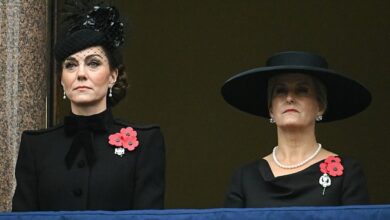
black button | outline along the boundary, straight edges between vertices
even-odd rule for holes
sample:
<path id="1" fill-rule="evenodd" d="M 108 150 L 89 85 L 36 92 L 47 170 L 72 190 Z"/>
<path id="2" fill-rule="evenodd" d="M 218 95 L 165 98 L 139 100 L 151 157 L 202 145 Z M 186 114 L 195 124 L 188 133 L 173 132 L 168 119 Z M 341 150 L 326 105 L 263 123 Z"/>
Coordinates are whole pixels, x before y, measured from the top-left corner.
<path id="1" fill-rule="evenodd" d="M 84 160 L 80 160 L 77 164 L 78 168 L 84 168 L 85 166 L 85 161 Z"/>
<path id="2" fill-rule="evenodd" d="M 81 196 L 83 192 L 82 193 L 82 189 L 78 188 L 76 189 L 74 189 L 73 192 L 74 196 L 79 197 Z"/>

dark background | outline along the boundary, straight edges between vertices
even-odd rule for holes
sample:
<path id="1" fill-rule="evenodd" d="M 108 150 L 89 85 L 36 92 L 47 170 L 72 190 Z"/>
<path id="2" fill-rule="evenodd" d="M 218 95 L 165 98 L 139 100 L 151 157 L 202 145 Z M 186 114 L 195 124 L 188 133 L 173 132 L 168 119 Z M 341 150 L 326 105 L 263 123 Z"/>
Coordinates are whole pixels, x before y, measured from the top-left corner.
<path id="1" fill-rule="evenodd" d="M 166 141 L 167 170 L 166 208 L 209 208 L 222 206 L 226 189 L 233 169 L 244 163 L 269 154 L 276 143 L 275 128 L 267 120 L 237 111 L 224 102 L 220 94 L 220 89 L 224 81 L 236 73 L 255 67 L 263 66 L 267 57 L 276 52 L 287 50 L 303 50 L 320 54 L 326 57 L 332 68 L 361 82 L 372 92 L 373 102 L 366 111 L 346 120 L 318 125 L 316 138 L 329 150 L 358 159 L 364 167 L 373 203 L 390 203 L 390 159 L 389 141 L 390 133 L 389 75 L 390 47 L 390 1 L 315 1 L 309 0 L 293 1 L 231 0 L 163 0 L 117 0 L 113 3 L 127 20 L 127 27 L 131 28 L 125 44 L 125 54 L 128 77 L 131 84 L 126 99 L 113 109 L 117 117 L 136 123 L 157 123 L 161 125 Z M 54 86 L 53 123 L 58 123 L 69 110 L 68 100 L 63 101 L 61 93 Z M 54 4 L 54 12 L 61 8 L 62 0 Z"/>

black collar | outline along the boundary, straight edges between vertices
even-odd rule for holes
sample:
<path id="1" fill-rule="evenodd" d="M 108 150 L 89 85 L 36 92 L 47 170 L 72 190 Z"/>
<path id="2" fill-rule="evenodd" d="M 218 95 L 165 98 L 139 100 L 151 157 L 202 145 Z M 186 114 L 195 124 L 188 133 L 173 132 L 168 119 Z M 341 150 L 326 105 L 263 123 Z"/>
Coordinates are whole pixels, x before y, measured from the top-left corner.
<path id="1" fill-rule="evenodd" d="M 98 133 L 107 132 L 110 124 L 112 124 L 113 118 L 110 110 L 108 109 L 100 113 L 89 116 L 81 116 L 73 114 L 64 118 L 64 126 L 66 135 L 70 136 L 74 136 L 71 146 L 68 152 L 65 157 L 65 162 L 68 169 L 70 169 L 74 163 L 78 155 L 82 149 L 84 149 L 88 166 L 92 167 L 96 160 L 95 153 L 93 147 L 94 139 L 94 135 Z"/>
<path id="2" fill-rule="evenodd" d="M 64 118 L 64 123 L 65 131 L 67 135 L 74 135 L 82 131 L 91 131 L 94 133 L 107 131 L 109 125 L 112 121 L 113 120 L 111 112 L 108 108 L 107 110 L 97 114 L 89 116 L 84 116 L 76 115 L 72 113 Z"/>

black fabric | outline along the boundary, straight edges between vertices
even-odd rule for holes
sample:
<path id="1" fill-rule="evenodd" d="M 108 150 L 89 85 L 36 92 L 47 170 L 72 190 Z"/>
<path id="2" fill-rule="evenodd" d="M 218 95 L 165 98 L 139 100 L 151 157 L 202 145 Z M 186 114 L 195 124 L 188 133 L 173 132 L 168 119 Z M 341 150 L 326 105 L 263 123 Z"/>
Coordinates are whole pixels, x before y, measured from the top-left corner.
<path id="1" fill-rule="evenodd" d="M 327 206 L 368 204 L 369 200 L 365 178 L 360 165 L 355 160 L 344 157 L 341 157 L 344 168 L 344 172 L 342 176 L 336 177 L 331 177 L 332 185 L 326 188 L 324 196 L 322 194 L 323 188 L 319 183 L 319 179 L 322 175 L 319 165 L 322 161 L 318 162 L 299 172 L 290 175 L 280 176 L 275 178 L 267 161 L 262 158 L 239 168 L 233 175 L 228 193 L 225 202 L 225 207 L 234 208 L 251 208 L 274 207 L 301 206 Z"/>
<path id="2" fill-rule="evenodd" d="M 106 44 L 106 36 L 101 32 L 95 31 L 91 29 L 83 29 L 66 36 L 64 39 L 60 39 L 58 44 L 56 44 L 54 52 L 56 60 L 61 63 L 63 61 L 68 57 L 73 54 L 82 50 L 93 46 L 104 45 Z"/>
<path id="3" fill-rule="evenodd" d="M 21 138 L 19 154 L 16 166 L 16 175 L 17 185 L 13 201 L 13 211 L 34 211 L 85 210 L 120 210 L 143 209 L 163 209 L 164 201 L 165 177 L 165 150 L 163 137 L 159 127 L 154 125 L 141 126 L 121 122 L 117 120 L 108 120 L 113 117 L 110 112 L 106 112 L 104 119 L 107 131 L 103 132 L 93 131 L 93 150 L 97 159 L 91 168 L 87 161 L 86 151 L 82 150 L 78 153 L 72 167 L 68 169 L 64 161 L 65 156 L 69 151 L 76 135 L 70 135 L 65 132 L 65 126 L 61 125 L 53 128 L 39 131 L 24 131 Z M 108 144 L 108 135 L 116 133 L 130 125 L 137 133 L 139 145 L 134 151 L 126 151 L 122 157 L 114 154 L 115 147 Z"/>
<path id="4" fill-rule="evenodd" d="M 322 57 L 318 55 L 305 52 L 295 51 L 291 52 L 285 52 L 277 53 L 267 60 L 266 65 L 267 66 L 272 67 L 272 66 L 276 67 L 292 65 L 297 66 L 301 66 L 302 68 L 306 67 L 307 68 L 314 68 L 312 67 L 326 69 L 328 68 L 328 64 L 326 60 Z"/>
<path id="5" fill-rule="evenodd" d="M 107 130 L 108 122 L 112 120 L 110 110 L 107 110 L 95 115 L 87 116 L 81 116 L 73 114 L 69 116 L 65 117 L 64 121 L 65 133 L 68 135 L 75 135 L 74 139 L 68 152 L 65 157 L 65 161 L 68 169 L 70 169 L 74 163 L 78 154 L 79 154 L 82 149 L 84 149 L 88 165 L 92 167 L 96 160 L 95 153 L 93 147 L 93 139 L 94 133 L 100 132 L 104 132 Z"/>
<path id="6" fill-rule="evenodd" d="M 67 135 L 72 135 L 77 133 L 81 131 L 87 130 L 95 132 L 102 132 L 107 131 L 109 124 L 109 123 L 112 123 L 112 119 L 113 120 L 111 111 L 109 109 L 97 114 L 89 116 L 83 116 L 72 114 L 64 118 L 64 123 L 65 131 Z"/>

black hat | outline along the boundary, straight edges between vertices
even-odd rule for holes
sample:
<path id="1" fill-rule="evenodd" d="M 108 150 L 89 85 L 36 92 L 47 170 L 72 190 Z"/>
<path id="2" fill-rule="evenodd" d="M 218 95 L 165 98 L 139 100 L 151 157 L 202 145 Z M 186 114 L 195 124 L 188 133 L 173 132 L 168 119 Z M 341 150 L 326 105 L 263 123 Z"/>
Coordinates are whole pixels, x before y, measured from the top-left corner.
<path id="1" fill-rule="evenodd" d="M 54 53 L 57 61 L 61 62 L 69 56 L 77 52 L 92 46 L 102 46 L 106 49 L 112 51 L 116 50 L 124 41 L 123 32 L 123 24 L 119 18 L 119 12 L 113 7 L 106 6 L 106 7 L 95 6 L 89 9 L 86 13 L 82 13 L 69 16 L 72 24 L 68 24 L 66 28 L 67 30 L 65 34 L 61 36 L 57 44 L 56 44 Z"/>
<path id="2" fill-rule="evenodd" d="M 322 57 L 318 55 L 310 53 L 298 51 L 279 52 L 268 59 L 265 67 L 256 68 L 237 74 L 226 81 L 222 87 L 221 91 L 222 95 L 226 102 L 242 111 L 256 115 L 269 118 L 269 112 L 267 98 L 268 80 L 275 75 L 286 73 L 300 73 L 309 75 L 315 77 L 323 83 L 327 91 L 327 109 L 323 117 L 323 122 L 327 122 L 347 118 L 364 110 L 371 103 L 371 94 L 365 87 L 358 82 L 328 68 L 327 61 Z"/>

